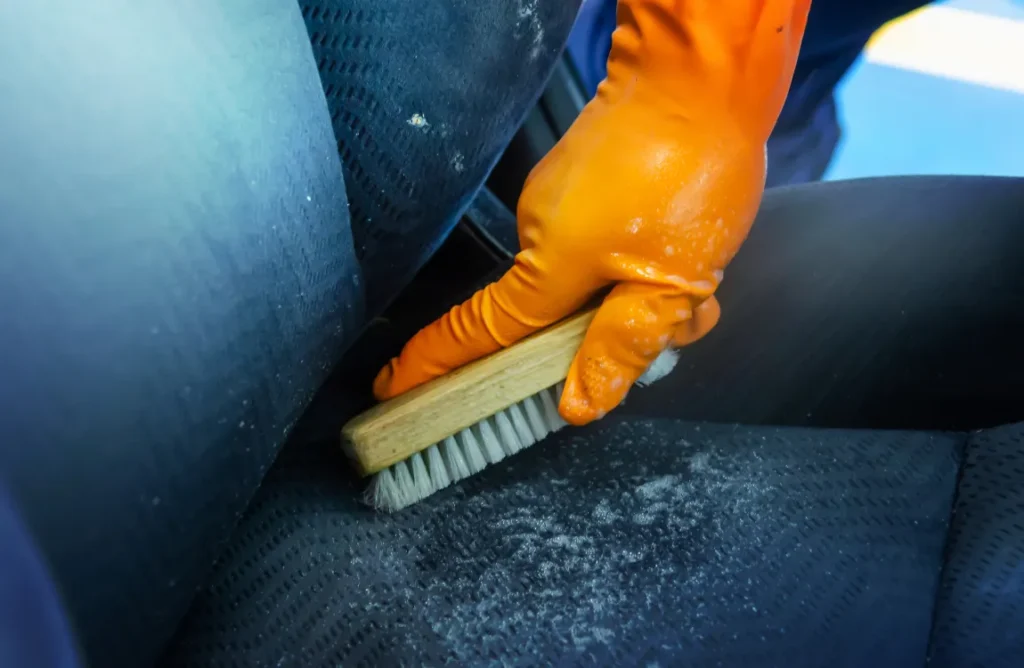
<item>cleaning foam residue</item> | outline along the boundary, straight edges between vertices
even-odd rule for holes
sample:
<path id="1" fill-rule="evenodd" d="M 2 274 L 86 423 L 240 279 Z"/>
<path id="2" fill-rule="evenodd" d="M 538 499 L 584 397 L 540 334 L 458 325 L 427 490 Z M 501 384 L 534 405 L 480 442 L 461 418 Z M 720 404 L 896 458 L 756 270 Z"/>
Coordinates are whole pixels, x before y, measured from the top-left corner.
<path id="1" fill-rule="evenodd" d="M 510 645 L 564 642 L 580 654 L 600 654 L 635 633 L 651 633 L 642 620 L 659 618 L 659 610 L 677 605 L 674 601 L 701 596 L 718 581 L 735 577 L 748 565 L 743 561 L 766 535 L 760 511 L 771 486 L 757 481 L 757 473 L 682 439 L 661 446 L 674 449 L 672 472 L 649 475 L 638 465 L 620 467 L 634 472 L 622 480 L 605 471 L 603 476 L 576 475 L 569 480 L 543 468 L 540 477 L 518 482 L 498 482 L 485 493 L 458 499 L 460 511 L 490 518 L 484 525 L 473 527 L 472 549 L 461 549 L 446 567 L 451 577 L 466 581 L 438 583 L 447 591 L 478 590 L 482 595 L 448 601 L 430 595 L 432 628 L 462 661 L 502 651 Z M 608 437 L 619 442 L 606 448 L 635 450 L 637 458 L 651 449 L 659 436 L 649 423 L 621 425 Z M 595 444 L 573 438 L 567 456 L 584 463 L 589 454 L 601 461 L 612 458 L 594 453 Z M 739 547 L 724 534 L 741 530 L 751 544 Z M 519 626 L 506 612 L 515 610 L 533 623 Z M 555 637 L 537 638 L 536 620 L 545 620 L 544 633 Z"/>

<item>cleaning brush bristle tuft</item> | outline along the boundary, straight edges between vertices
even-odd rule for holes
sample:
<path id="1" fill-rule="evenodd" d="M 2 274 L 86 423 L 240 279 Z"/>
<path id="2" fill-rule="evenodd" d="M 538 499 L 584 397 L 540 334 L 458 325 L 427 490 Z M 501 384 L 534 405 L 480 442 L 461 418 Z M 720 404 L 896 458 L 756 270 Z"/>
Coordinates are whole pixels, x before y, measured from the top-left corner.
<path id="1" fill-rule="evenodd" d="M 419 453 L 376 474 L 367 492 L 366 501 L 376 509 L 393 512 L 415 503 L 440 490 L 532 445 L 542 438 L 566 425 L 556 410 L 561 386 L 550 388 L 472 426 Z"/>

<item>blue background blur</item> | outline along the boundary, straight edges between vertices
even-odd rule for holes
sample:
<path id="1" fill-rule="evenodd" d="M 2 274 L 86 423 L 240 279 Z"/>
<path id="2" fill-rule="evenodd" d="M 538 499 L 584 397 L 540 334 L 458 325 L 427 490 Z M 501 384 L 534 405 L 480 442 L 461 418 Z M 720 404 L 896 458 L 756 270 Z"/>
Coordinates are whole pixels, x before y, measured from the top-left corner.
<path id="1" fill-rule="evenodd" d="M 871 62 L 870 54 L 865 54 L 837 90 L 844 135 L 826 178 L 830 179 L 877 175 L 910 174 L 980 174 L 1024 176 L 1024 93 L 909 70 Z M 936 3 L 921 11 L 926 12 L 944 8 L 960 9 L 1013 23 L 1004 27 L 1016 30 L 1015 50 L 999 54 L 1004 64 L 1016 70 L 1018 87 L 1024 82 L 1024 4 L 1018 0 L 956 0 Z M 911 16 L 898 23 L 913 21 L 918 17 Z"/>

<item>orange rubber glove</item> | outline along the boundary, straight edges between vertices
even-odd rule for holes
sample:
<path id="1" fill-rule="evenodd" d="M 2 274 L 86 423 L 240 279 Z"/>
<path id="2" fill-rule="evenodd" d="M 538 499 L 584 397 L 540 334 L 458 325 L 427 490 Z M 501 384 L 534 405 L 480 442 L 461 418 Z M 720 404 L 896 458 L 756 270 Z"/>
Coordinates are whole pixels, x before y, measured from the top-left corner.
<path id="1" fill-rule="evenodd" d="M 791 81 L 811 0 L 620 0 L 606 80 L 567 133 L 530 174 L 517 207 L 521 250 L 510 272 L 418 333 L 377 377 L 373 391 L 382 401 L 508 345 L 578 310 L 602 290 L 611 286 L 570 369 L 559 411 L 570 424 L 584 424 L 615 408 L 652 360 L 669 344 L 683 345 L 701 337 L 717 323 L 720 309 L 713 296 L 728 264 L 748 234 L 763 194 L 766 163 L 765 145 L 779 115 Z"/>

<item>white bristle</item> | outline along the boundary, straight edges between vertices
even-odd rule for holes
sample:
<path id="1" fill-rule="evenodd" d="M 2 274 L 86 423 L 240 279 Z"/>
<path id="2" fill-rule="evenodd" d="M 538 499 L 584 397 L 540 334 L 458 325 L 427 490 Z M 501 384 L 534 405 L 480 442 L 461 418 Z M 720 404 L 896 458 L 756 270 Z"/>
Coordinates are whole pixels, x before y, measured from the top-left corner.
<path id="1" fill-rule="evenodd" d="M 473 473 L 468 466 L 461 449 L 454 436 L 449 436 L 443 442 L 444 459 L 452 482 L 460 480 L 469 476 Z"/>
<path id="2" fill-rule="evenodd" d="M 531 445 L 567 425 L 558 412 L 558 404 L 565 385 L 561 383 L 520 402 L 420 452 L 377 473 L 367 493 L 367 503 L 378 509 L 391 512 L 415 503 L 439 490 Z M 643 385 L 655 382 L 672 371 L 678 360 L 678 353 L 670 348 L 657 357 L 637 383 Z"/>
<path id="3" fill-rule="evenodd" d="M 463 444 L 464 449 L 472 447 L 482 453 L 488 464 L 494 464 L 504 459 L 506 453 L 502 449 L 500 444 L 491 439 L 478 438 L 473 429 L 466 429 L 460 435 L 460 439 Z"/>
<path id="4" fill-rule="evenodd" d="M 462 447 L 462 451 L 464 455 L 471 474 L 477 473 L 485 468 L 488 464 L 483 451 L 474 438 L 472 442 L 469 442 L 462 436 L 468 432 L 471 433 L 469 429 L 459 433 L 459 443 Z"/>
<path id="5" fill-rule="evenodd" d="M 415 501 L 414 495 L 415 487 L 412 476 L 409 470 L 408 464 L 404 461 L 398 463 L 393 466 L 395 484 L 400 493 L 401 504 L 406 505 Z"/>
<path id="6" fill-rule="evenodd" d="M 515 454 L 521 450 L 524 446 L 520 443 L 518 436 L 509 416 L 507 411 L 501 411 L 493 416 L 493 421 L 497 429 L 501 445 L 509 455 Z"/>
<path id="7" fill-rule="evenodd" d="M 479 441 L 489 447 L 501 451 L 503 456 L 511 454 L 504 449 L 502 445 L 502 441 L 497 432 L 494 423 L 494 417 L 493 416 L 483 420 L 476 425 L 476 431 Z"/>
<path id="8" fill-rule="evenodd" d="M 515 404 L 507 409 L 510 418 L 515 429 L 522 448 L 530 446 L 537 440 L 529 426 L 529 424 L 521 404 Z"/>
<path id="9" fill-rule="evenodd" d="M 534 442 L 544 438 L 548 435 L 549 429 L 543 417 L 542 409 L 539 404 L 539 397 L 536 395 L 526 399 L 522 403 L 529 427 L 534 437 Z"/>
<path id="10" fill-rule="evenodd" d="M 544 411 L 544 419 L 550 431 L 554 431 L 567 424 L 558 412 L 558 402 L 561 395 L 560 387 L 556 386 L 539 393 Z"/>
<path id="11" fill-rule="evenodd" d="M 435 490 L 443 489 L 452 483 L 441 452 L 441 446 L 437 444 L 427 449 L 428 469 L 429 478 L 433 483 Z"/>
<path id="12" fill-rule="evenodd" d="M 368 500 L 370 504 L 376 507 L 394 507 L 398 508 L 402 507 L 399 502 L 402 496 L 401 491 L 396 485 L 390 468 L 381 471 L 374 478 L 373 483 L 368 491 Z"/>
<path id="13" fill-rule="evenodd" d="M 643 373 L 637 381 L 636 386 L 643 387 L 655 382 L 668 375 L 675 367 L 679 358 L 679 353 L 676 349 L 668 348 L 663 351 L 648 367 L 644 374 Z"/>
<path id="14" fill-rule="evenodd" d="M 411 495 L 420 499 L 433 492 L 433 485 L 422 453 L 418 453 L 409 458 L 414 491 Z"/>

